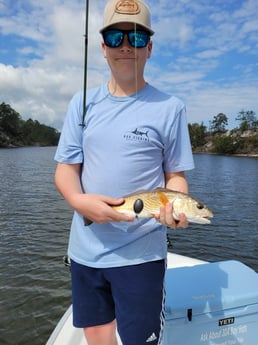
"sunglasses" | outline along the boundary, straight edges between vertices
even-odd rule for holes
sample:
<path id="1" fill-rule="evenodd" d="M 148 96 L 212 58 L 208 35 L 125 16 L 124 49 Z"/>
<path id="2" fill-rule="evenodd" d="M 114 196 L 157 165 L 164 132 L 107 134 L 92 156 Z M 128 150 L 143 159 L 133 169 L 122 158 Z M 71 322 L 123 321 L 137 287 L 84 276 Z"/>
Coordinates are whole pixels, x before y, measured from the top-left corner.
<path id="1" fill-rule="evenodd" d="M 124 40 L 125 35 L 127 35 L 128 41 L 130 45 L 134 48 L 142 48 L 147 46 L 150 38 L 150 34 L 146 31 L 137 29 L 135 30 L 127 30 L 113 29 L 104 30 L 102 34 L 105 45 L 111 48 L 116 48 L 121 46 Z"/>

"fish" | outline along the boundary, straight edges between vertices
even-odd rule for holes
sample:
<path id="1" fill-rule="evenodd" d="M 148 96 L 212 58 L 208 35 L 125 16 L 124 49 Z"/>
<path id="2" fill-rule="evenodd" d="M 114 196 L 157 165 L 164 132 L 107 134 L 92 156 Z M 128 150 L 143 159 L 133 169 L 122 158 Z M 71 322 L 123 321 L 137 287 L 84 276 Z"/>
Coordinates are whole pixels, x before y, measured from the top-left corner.
<path id="1" fill-rule="evenodd" d="M 136 128 L 133 132 L 132 130 L 132 134 L 138 135 L 141 136 L 146 136 L 144 137 L 148 138 L 148 131 L 144 132 L 140 131 Z"/>
<path id="2" fill-rule="evenodd" d="M 124 201 L 121 205 L 116 206 L 112 206 L 113 209 L 128 216 L 138 218 L 153 218 L 160 213 L 160 207 L 164 206 L 168 203 L 172 203 L 173 207 L 173 216 L 175 220 L 179 220 L 179 214 L 184 213 L 189 223 L 206 224 L 211 224 L 210 220 L 213 216 L 213 212 L 203 203 L 187 194 L 166 188 L 157 188 L 151 191 L 144 190 L 136 192 L 123 197 Z M 86 225 L 89 225 L 86 220 Z"/>
<path id="3" fill-rule="evenodd" d="M 140 191 L 123 197 L 124 199 L 124 203 L 117 206 L 112 206 L 114 210 L 133 217 L 140 218 L 152 218 L 160 212 L 160 207 L 164 206 L 168 203 L 172 203 L 173 207 L 173 217 L 177 220 L 179 220 L 179 214 L 184 213 L 189 223 L 208 224 L 212 223 L 209 219 L 213 217 L 213 212 L 203 203 L 187 194 L 166 188 L 157 188 L 151 191 Z"/>

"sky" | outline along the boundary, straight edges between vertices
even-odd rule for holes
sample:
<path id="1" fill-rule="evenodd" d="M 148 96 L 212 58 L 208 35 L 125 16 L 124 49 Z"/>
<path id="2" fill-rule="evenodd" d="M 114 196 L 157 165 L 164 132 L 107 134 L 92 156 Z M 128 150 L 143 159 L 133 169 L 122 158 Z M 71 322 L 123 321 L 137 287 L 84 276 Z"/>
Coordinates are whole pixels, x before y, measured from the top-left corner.
<path id="1" fill-rule="evenodd" d="M 186 103 L 188 123 L 203 123 L 208 129 L 213 117 L 223 112 L 228 118 L 228 130 L 239 126 L 239 121 L 234 121 L 241 110 L 251 110 L 258 114 L 258 0 L 145 0 L 152 12 L 152 27 L 154 31 L 152 57 L 148 60 L 145 70 L 145 79 L 150 84 L 182 99 Z M 68 104 L 74 93 L 83 88 L 85 15 L 85 0 L 0 0 L 0 101 L 8 104 L 19 113 L 24 120 L 32 119 L 61 130 Z M 101 36 L 98 31 L 102 27 L 104 6 L 107 0 L 89 0 L 89 18 L 87 80 L 88 87 L 94 87 L 108 81 L 110 74 L 101 50 Z"/>

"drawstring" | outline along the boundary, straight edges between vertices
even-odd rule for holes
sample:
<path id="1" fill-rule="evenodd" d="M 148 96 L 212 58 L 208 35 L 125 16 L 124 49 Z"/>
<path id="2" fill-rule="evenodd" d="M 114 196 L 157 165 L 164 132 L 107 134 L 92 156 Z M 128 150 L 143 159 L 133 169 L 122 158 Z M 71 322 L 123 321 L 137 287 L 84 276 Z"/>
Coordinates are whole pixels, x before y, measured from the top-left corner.
<path id="1" fill-rule="evenodd" d="M 82 127 L 86 126 L 85 125 L 86 109 L 86 99 L 87 81 L 87 70 L 88 52 L 88 28 L 89 10 L 89 0 L 86 0 L 85 22 L 85 32 L 84 36 L 85 40 L 85 44 L 84 61 L 84 77 L 83 96 L 83 108 L 82 123 L 79 125 Z"/>

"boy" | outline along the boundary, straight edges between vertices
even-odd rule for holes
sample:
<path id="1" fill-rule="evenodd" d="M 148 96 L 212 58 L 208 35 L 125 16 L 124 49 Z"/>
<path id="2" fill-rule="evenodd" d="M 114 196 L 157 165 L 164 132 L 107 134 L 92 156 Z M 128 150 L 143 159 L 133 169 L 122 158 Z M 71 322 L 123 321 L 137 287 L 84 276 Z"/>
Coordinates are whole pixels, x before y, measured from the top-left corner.
<path id="1" fill-rule="evenodd" d="M 70 104 L 55 158 L 58 163 L 55 176 L 56 187 L 75 211 L 72 223 L 68 252 L 71 259 L 73 312 L 74 326 L 83 328 L 89 345 L 117 345 L 116 328 L 124 345 L 159 344 L 161 340 L 164 302 L 164 279 L 166 260 L 166 227 L 187 227 L 186 217 L 182 214 L 178 222 L 173 218 L 172 205 L 168 203 L 154 219 L 136 220 L 115 211 L 111 206 L 121 204 L 123 200 L 122 196 L 142 189 L 151 190 L 157 187 L 165 187 L 187 193 L 189 188 L 183 171 L 193 168 L 193 162 L 184 105 L 181 101 L 158 90 L 147 83 L 144 78 L 144 70 L 147 59 L 151 57 L 152 45 L 151 37 L 154 33 L 151 27 L 149 9 L 143 1 L 124 1 L 110 0 L 106 6 L 104 16 L 104 25 L 100 32 L 103 38 L 102 45 L 103 54 L 110 68 L 111 76 L 107 84 L 87 91 L 87 113 L 83 129 L 80 125 L 82 118 L 83 97 L 81 92 L 75 95 Z M 84 218 L 91 220 L 93 224 L 85 225 Z"/>

